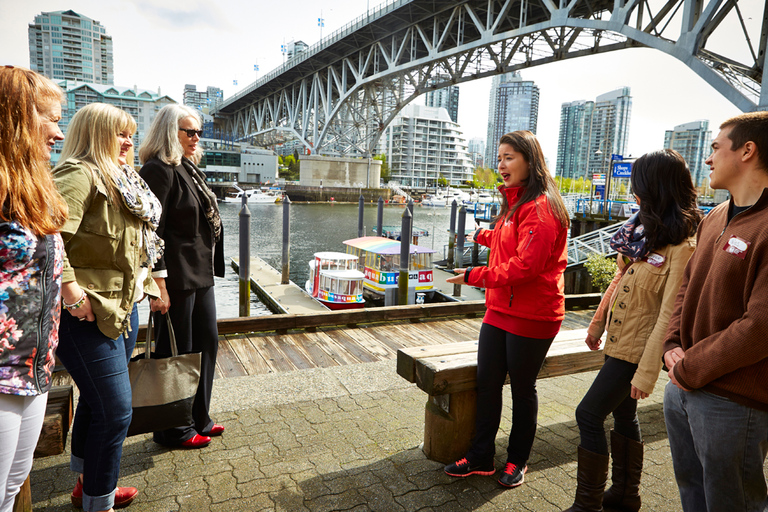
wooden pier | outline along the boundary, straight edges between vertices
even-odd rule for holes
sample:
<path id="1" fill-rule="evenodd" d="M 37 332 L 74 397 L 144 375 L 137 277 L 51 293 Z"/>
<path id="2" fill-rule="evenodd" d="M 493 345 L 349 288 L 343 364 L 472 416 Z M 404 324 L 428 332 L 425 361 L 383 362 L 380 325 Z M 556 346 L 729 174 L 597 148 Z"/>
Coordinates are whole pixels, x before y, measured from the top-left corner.
<path id="1" fill-rule="evenodd" d="M 259 298 L 271 311 L 283 314 L 311 314 L 330 311 L 329 309 L 313 299 L 296 283 L 281 284 L 282 276 L 280 272 L 273 268 L 259 257 L 254 256 L 250 257 L 250 281 L 254 291 Z M 239 273 L 239 258 L 232 258 L 231 264 L 235 271 Z"/>

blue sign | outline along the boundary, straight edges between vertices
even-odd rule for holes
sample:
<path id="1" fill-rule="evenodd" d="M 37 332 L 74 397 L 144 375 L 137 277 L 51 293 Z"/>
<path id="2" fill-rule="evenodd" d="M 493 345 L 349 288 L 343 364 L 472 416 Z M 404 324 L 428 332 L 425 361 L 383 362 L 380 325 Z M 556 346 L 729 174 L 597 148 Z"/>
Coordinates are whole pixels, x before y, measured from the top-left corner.
<path id="1" fill-rule="evenodd" d="M 596 185 L 595 188 L 594 194 L 593 196 L 595 200 L 601 200 L 605 198 L 605 186 L 604 184 L 602 185 Z"/>
<path id="2" fill-rule="evenodd" d="M 611 154 L 611 160 L 623 160 L 623 155 L 613 154 Z"/>
<path id="3" fill-rule="evenodd" d="M 613 171 L 612 176 L 615 178 L 627 178 L 631 176 L 631 170 L 632 166 L 631 162 L 617 162 L 613 164 Z"/>

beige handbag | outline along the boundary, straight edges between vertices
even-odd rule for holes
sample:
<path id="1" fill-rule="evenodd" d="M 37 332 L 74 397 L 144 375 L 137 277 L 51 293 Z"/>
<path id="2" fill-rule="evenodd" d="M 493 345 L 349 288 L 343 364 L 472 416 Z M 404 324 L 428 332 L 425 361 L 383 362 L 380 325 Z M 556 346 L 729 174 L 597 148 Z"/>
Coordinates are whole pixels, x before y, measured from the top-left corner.
<path id="1" fill-rule="evenodd" d="M 167 358 L 156 358 L 155 354 L 150 352 L 152 333 L 152 321 L 154 315 L 150 312 L 147 329 L 145 352 L 134 357 L 128 365 L 132 394 L 133 417 L 127 435 L 131 436 L 144 433 L 161 431 L 171 428 L 192 425 L 192 408 L 198 386 L 200 376 L 201 354 L 197 353 L 178 355 L 176 341 L 170 318 L 166 315 L 168 326 L 172 356 Z"/>

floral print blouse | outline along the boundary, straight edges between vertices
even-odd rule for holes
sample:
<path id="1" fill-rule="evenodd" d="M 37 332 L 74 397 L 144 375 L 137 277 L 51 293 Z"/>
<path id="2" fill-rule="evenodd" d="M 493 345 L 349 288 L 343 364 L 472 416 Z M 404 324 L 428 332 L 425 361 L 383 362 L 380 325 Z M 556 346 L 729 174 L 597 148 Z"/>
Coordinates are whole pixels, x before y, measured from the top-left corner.
<path id="1" fill-rule="evenodd" d="M 0 222 L 0 393 L 30 396 L 47 392 L 51 386 L 51 377 L 55 361 L 54 355 L 58 342 L 58 330 L 61 311 L 60 297 L 64 246 L 60 235 L 38 236 L 16 222 Z"/>

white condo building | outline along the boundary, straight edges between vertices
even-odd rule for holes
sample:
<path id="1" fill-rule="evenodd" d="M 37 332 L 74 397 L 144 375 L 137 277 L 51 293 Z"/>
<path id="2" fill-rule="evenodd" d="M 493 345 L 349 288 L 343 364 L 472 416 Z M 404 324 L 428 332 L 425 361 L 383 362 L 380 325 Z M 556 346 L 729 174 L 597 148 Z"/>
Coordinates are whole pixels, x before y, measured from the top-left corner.
<path id="1" fill-rule="evenodd" d="M 30 63 L 30 69 L 44 75 L 53 80 L 74 80 L 99 84 L 114 84 L 114 74 L 112 39 L 99 22 L 70 10 L 65 11 L 43 12 L 35 17 L 34 23 L 29 24 L 28 31 Z"/>
<path id="2" fill-rule="evenodd" d="M 447 109 L 414 104 L 408 104 L 398 115 L 388 127 L 386 131 L 386 150 L 390 171 L 390 180 L 414 187 L 433 187 L 442 175 L 453 187 L 472 180 L 474 170 L 467 148 L 467 144 L 461 132 L 458 124 L 451 121 Z"/>

